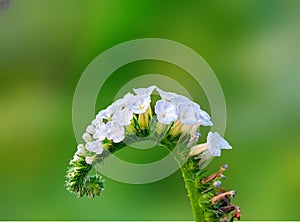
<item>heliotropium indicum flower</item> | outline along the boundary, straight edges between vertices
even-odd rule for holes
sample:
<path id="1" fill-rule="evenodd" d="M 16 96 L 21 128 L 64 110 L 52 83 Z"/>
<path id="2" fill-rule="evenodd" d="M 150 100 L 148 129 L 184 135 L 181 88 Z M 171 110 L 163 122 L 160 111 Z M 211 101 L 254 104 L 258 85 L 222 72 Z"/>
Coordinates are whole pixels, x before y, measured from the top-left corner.
<path id="1" fill-rule="evenodd" d="M 164 124 L 169 124 L 174 121 L 177 120 L 178 116 L 178 112 L 176 107 L 171 102 L 163 101 L 165 100 L 160 100 L 156 102 L 155 109 L 155 113 L 157 116 L 158 121 L 159 121 Z"/>
<path id="2" fill-rule="evenodd" d="M 229 166 L 223 165 L 218 172 L 207 177 L 203 175 L 203 168 L 207 166 L 213 158 L 221 156 L 221 149 L 232 149 L 230 145 L 218 132 L 209 132 L 205 143 L 197 144 L 200 137 L 199 129 L 202 127 L 212 126 L 213 124 L 208 113 L 201 109 L 199 104 L 192 101 L 187 97 L 171 92 L 166 92 L 155 86 L 151 86 L 147 88 L 132 89 L 135 94 L 129 93 L 106 108 L 98 113 L 95 118 L 88 126 L 82 136 L 84 143 L 78 145 L 74 156 L 70 163 L 66 178 L 66 185 L 68 190 L 80 196 L 85 196 L 92 198 L 101 194 L 104 188 L 101 176 L 97 175 L 90 175 L 94 164 L 97 164 L 105 160 L 108 155 L 117 151 L 126 146 L 126 142 L 142 138 L 154 141 L 171 152 L 177 151 L 174 156 L 181 170 L 196 221 L 231 221 L 235 218 L 240 218 L 241 213 L 239 207 L 231 203 L 229 200 L 235 196 L 235 191 L 226 191 L 221 185 L 221 179 L 226 177 L 222 174 Z"/>

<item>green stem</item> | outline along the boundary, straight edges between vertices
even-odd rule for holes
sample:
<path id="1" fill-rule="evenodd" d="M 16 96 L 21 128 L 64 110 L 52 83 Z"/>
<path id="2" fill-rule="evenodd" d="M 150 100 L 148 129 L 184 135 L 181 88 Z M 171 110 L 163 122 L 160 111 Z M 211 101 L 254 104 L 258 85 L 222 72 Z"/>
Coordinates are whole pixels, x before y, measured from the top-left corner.
<path id="1" fill-rule="evenodd" d="M 200 196 L 199 190 L 195 187 L 195 175 L 193 171 L 193 170 L 190 169 L 189 164 L 188 162 L 181 166 L 181 170 L 183 179 L 184 179 L 185 185 L 192 209 L 194 218 L 196 222 L 204 221 L 203 220 L 203 212 L 198 203 Z"/>

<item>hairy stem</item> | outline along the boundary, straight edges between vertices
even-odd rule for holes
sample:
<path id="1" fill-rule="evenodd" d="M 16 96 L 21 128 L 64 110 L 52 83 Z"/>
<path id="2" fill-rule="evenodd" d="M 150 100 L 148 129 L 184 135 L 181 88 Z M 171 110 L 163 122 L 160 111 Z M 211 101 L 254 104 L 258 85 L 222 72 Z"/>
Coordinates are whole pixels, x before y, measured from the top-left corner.
<path id="1" fill-rule="evenodd" d="M 185 185 L 192 209 L 194 218 L 196 222 L 198 222 L 203 221 L 203 212 L 198 203 L 200 196 L 200 194 L 198 190 L 195 185 L 196 181 L 194 172 L 190 168 L 190 167 L 188 162 L 181 166 L 181 170 L 183 179 L 184 179 Z"/>

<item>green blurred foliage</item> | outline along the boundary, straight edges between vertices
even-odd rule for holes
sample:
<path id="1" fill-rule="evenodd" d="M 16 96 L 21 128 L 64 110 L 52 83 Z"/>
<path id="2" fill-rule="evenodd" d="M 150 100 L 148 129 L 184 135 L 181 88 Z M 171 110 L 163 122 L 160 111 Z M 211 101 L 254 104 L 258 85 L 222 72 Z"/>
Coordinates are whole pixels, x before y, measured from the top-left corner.
<path id="1" fill-rule="evenodd" d="M 210 171 L 217 170 L 219 165 L 226 162 L 230 167 L 226 175 L 228 179 L 225 183 L 226 187 L 238 189 L 235 202 L 241 206 L 244 220 L 299 220 L 300 179 L 299 175 L 300 159 L 299 143 L 300 81 L 300 1 L 261 0 L 245 1 L 189 1 L 185 2 L 163 1 L 88 1 L 54 0 L 50 1 L 28 0 L 11 0 L 10 4 L 0 10 L 0 160 L 0 220 L 192 220 L 192 214 L 179 171 L 160 182 L 142 185 L 131 185 L 119 183 L 106 178 L 106 189 L 102 197 L 91 201 L 75 197 L 64 189 L 64 176 L 67 164 L 75 151 L 76 143 L 72 127 L 72 101 L 77 82 L 86 66 L 103 51 L 119 43 L 129 40 L 148 37 L 165 38 L 184 44 L 198 52 L 213 68 L 223 88 L 227 104 L 227 122 L 226 137 L 235 149 L 223 152 L 222 158 L 216 158 L 210 166 Z M 209 105 L 202 90 L 188 74 L 174 66 L 155 61 L 142 61 L 121 67 L 107 81 L 99 94 L 96 111 L 108 105 L 120 87 L 132 78 L 145 73 L 160 73 L 179 81 L 204 108 L 209 110 Z M 142 159 L 144 154 L 132 154 Z"/>

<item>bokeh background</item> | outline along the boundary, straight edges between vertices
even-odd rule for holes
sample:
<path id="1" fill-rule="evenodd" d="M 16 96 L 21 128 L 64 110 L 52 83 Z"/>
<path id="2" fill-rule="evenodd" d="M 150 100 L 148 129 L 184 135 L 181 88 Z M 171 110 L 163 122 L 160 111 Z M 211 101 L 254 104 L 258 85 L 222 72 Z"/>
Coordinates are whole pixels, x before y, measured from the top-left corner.
<path id="1" fill-rule="evenodd" d="M 300 97 L 300 1 L 295 0 L 209 1 L 123 1 L 23 0 L 0 1 L 0 195 L 0 220 L 192 220 L 192 214 L 179 171 L 162 181 L 143 185 L 122 184 L 106 177 L 106 189 L 102 197 L 94 200 L 80 199 L 67 192 L 64 187 L 65 167 L 77 148 L 72 126 L 72 101 L 77 82 L 87 65 L 100 53 L 119 43 L 133 39 L 151 37 L 174 40 L 195 50 L 207 61 L 215 72 L 223 88 L 227 105 L 227 122 L 226 137 L 235 149 L 223 153 L 223 157 L 215 159 L 208 169 L 211 171 L 217 170 L 219 165 L 226 162 L 230 167 L 226 174 L 225 187 L 238 189 L 237 198 L 233 201 L 242 207 L 243 220 L 300 220 L 299 209 L 300 191 L 300 146 Z M 107 80 L 98 97 L 96 111 L 109 104 L 119 88 L 132 78 L 145 73 L 160 73 L 179 81 L 204 108 L 209 110 L 209 105 L 199 85 L 186 73 L 173 65 L 152 61 L 143 61 L 126 65 L 118 70 Z M 148 158 L 139 153 L 137 162 Z"/>

